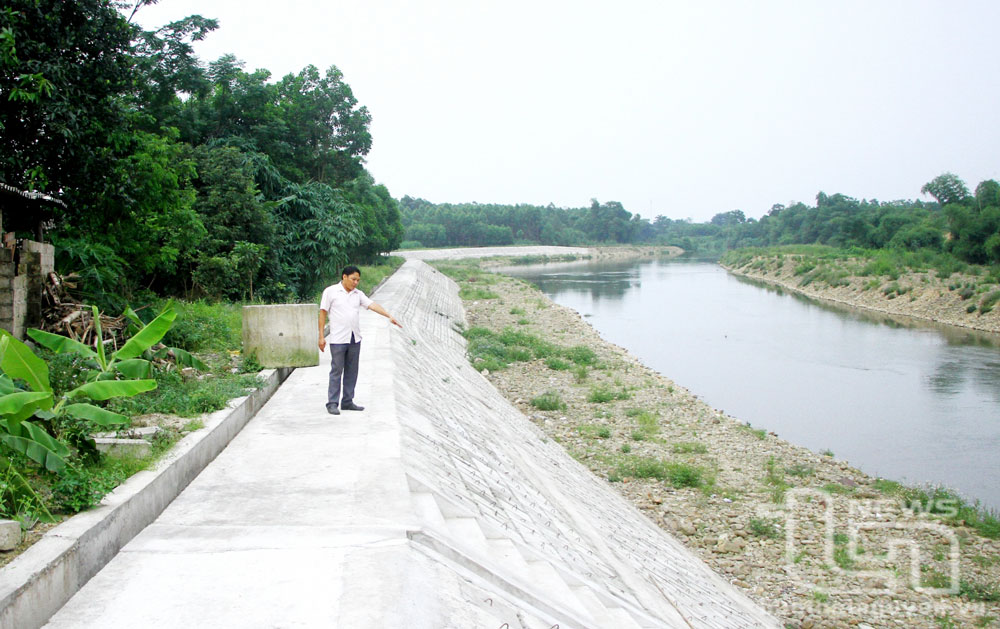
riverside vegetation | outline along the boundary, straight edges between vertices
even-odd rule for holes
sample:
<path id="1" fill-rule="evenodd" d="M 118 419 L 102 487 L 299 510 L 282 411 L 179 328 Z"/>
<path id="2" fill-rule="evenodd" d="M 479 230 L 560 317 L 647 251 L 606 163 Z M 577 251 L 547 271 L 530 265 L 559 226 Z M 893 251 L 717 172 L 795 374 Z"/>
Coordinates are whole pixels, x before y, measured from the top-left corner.
<path id="1" fill-rule="evenodd" d="M 792 627 L 906 627 L 995 626 L 1000 615 L 1000 526 L 995 515 L 966 503 L 944 488 L 916 488 L 865 475 L 828 452 L 814 453 L 715 410 L 684 389 L 645 366 L 621 348 L 602 340 L 578 314 L 555 304 L 525 282 L 484 270 L 489 263 L 438 263 L 437 267 L 458 281 L 466 310 L 469 359 L 511 402 L 578 461 L 608 482 L 661 527 L 671 532 L 713 568 Z M 923 550 L 918 563 L 889 553 L 889 538 L 901 535 L 889 526 L 899 526 Z M 850 507 L 870 509 L 869 517 L 879 523 L 851 538 Z M 827 545 L 823 517 L 827 506 L 833 506 L 833 532 Z M 959 571 L 952 584 L 952 551 Z"/>

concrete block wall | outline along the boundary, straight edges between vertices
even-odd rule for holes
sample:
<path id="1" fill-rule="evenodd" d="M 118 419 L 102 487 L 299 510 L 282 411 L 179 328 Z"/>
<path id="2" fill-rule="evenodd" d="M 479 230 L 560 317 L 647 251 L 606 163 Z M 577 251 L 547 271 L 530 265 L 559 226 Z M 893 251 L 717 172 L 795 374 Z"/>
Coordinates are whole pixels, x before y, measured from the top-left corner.
<path id="1" fill-rule="evenodd" d="M 12 333 L 14 329 L 13 325 L 14 317 L 14 295 L 13 284 L 15 273 L 15 268 L 13 263 L 8 260 L 4 259 L 0 261 L 0 327 Z M 0 251 L 0 257 L 6 257 L 7 251 Z"/>
<path id="2" fill-rule="evenodd" d="M 8 260 L 9 251 L 5 250 L 0 251 L 0 307 L 0 327 L 12 333 L 15 337 L 23 339 L 27 328 L 40 326 L 42 318 L 41 314 L 43 283 L 47 274 L 54 270 L 54 247 L 49 244 L 23 240 L 19 266 L 15 267 L 14 263 Z"/>

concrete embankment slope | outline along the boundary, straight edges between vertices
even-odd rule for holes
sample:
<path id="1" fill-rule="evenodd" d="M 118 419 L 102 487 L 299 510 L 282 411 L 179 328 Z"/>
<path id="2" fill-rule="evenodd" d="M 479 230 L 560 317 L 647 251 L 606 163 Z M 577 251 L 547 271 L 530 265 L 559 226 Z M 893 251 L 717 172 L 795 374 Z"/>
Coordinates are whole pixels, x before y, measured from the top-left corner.
<path id="1" fill-rule="evenodd" d="M 326 366 L 296 370 L 267 405 L 200 476 L 52 619 L 50 627 L 277 627 L 412 628 L 687 627 L 778 627 L 778 622 L 756 606 L 544 436 L 468 364 L 456 326 L 465 320 L 455 284 L 420 261 L 409 261 L 380 290 L 376 298 L 407 327 L 401 332 L 373 313 L 363 314 L 364 340 L 358 398 L 367 410 L 333 417 L 324 412 Z"/>

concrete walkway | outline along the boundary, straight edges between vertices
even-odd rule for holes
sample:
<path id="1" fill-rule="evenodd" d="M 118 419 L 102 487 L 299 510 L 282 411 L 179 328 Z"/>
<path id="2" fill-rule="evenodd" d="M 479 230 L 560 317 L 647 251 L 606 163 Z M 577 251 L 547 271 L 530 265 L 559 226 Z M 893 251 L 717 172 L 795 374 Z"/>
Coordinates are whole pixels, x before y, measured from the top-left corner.
<path id="1" fill-rule="evenodd" d="M 380 289 L 377 299 L 407 327 L 402 332 L 374 313 L 363 313 L 364 344 L 357 398 L 367 409 L 331 417 L 324 409 L 327 364 L 295 371 L 261 411 L 187 489 L 50 620 L 49 627 L 192 627 L 493 628 L 778 627 L 778 622 L 713 573 L 704 564 L 546 438 L 467 363 L 462 338 L 453 328 L 465 319 L 455 284 L 420 261 L 409 261 Z"/>

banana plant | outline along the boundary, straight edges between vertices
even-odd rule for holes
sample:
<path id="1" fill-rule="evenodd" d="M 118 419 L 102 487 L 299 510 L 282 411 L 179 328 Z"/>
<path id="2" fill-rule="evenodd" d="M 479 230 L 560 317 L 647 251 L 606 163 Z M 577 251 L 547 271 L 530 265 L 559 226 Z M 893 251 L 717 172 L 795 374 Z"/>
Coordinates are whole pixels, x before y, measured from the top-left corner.
<path id="1" fill-rule="evenodd" d="M 128 421 L 128 417 L 108 411 L 84 400 L 102 401 L 116 397 L 128 397 L 155 389 L 157 385 L 150 377 L 152 370 L 150 361 L 139 357 L 162 339 L 178 315 L 169 303 L 164 311 L 130 338 L 122 347 L 109 356 L 105 351 L 97 308 L 93 307 L 96 343 L 94 349 L 73 339 L 35 329 L 28 330 L 28 334 L 32 339 L 56 353 L 74 353 L 85 359 L 92 367 L 85 374 L 85 383 L 57 397 L 50 384 L 48 366 L 23 343 L 4 330 L 0 330 L 0 440 L 55 473 L 65 468 L 69 448 L 29 419 L 35 417 L 45 420 L 66 416 L 89 420 L 103 427 L 119 425 Z M 28 390 L 19 389 L 14 380 L 22 380 Z"/>

